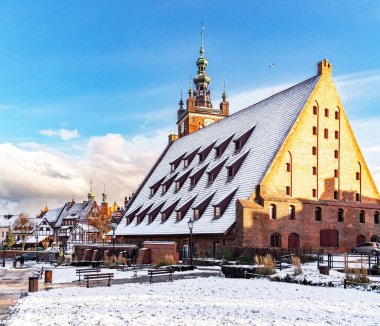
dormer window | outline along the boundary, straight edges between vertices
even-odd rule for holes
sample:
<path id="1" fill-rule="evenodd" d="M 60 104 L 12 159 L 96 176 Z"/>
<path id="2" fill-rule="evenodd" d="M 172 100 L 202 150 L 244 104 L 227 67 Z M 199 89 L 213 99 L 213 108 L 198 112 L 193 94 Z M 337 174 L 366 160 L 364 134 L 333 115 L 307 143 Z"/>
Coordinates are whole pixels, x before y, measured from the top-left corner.
<path id="1" fill-rule="evenodd" d="M 197 206 L 193 207 L 194 215 L 194 219 L 196 220 L 200 218 L 202 218 L 201 217 L 207 208 L 213 197 L 215 193 L 214 191 L 212 194 L 211 194 L 198 204 Z"/>
<path id="2" fill-rule="evenodd" d="M 198 154 L 199 156 L 199 163 L 202 163 L 207 157 L 214 146 L 216 142 L 215 140 L 215 142 L 208 146 L 204 149 Z"/>
<path id="3" fill-rule="evenodd" d="M 181 182 L 177 181 L 175 183 L 175 189 L 176 191 L 180 190 L 180 183 Z"/>
<path id="4" fill-rule="evenodd" d="M 214 209 L 214 218 L 220 218 L 221 214 L 221 210 L 220 206 L 215 206 Z"/>
<path id="5" fill-rule="evenodd" d="M 198 182 L 204 173 L 207 168 L 209 164 L 207 164 L 197 171 L 191 176 L 190 177 L 190 185 L 191 187 L 195 187 Z"/>
<path id="6" fill-rule="evenodd" d="M 186 172 L 187 173 L 182 174 L 179 178 L 175 180 L 175 191 L 179 191 L 189 176 L 193 169 L 191 169 Z"/>
<path id="7" fill-rule="evenodd" d="M 200 215 L 200 213 L 199 209 L 194 209 L 194 219 L 199 219 Z"/>
<path id="8" fill-rule="evenodd" d="M 174 172 L 176 170 L 176 166 L 172 164 L 171 167 L 171 172 Z"/>
<path id="9" fill-rule="evenodd" d="M 253 131 L 255 127 L 253 127 L 238 138 L 234 140 L 235 146 L 235 152 L 239 152 L 243 147 L 249 138 Z"/>
<path id="10" fill-rule="evenodd" d="M 177 211 L 176 213 L 176 217 L 177 221 L 180 221 L 182 219 L 182 215 L 181 211 Z"/>
<path id="11" fill-rule="evenodd" d="M 171 170 L 170 168 L 171 172 L 174 172 L 178 166 L 185 155 L 187 153 L 185 153 L 175 159 L 174 161 L 170 162 Z"/>
<path id="12" fill-rule="evenodd" d="M 187 168 L 189 166 L 196 155 L 199 149 L 199 146 L 198 148 L 183 158 L 184 166 L 184 168 Z"/>
<path id="13" fill-rule="evenodd" d="M 187 168 L 189 165 L 189 161 L 190 160 L 186 159 L 184 161 L 184 168 Z"/>
<path id="14" fill-rule="evenodd" d="M 153 197 L 159 188 L 161 184 L 165 178 L 166 177 L 163 177 L 150 187 L 150 197 Z"/>
<path id="15" fill-rule="evenodd" d="M 242 155 L 228 166 L 226 167 L 228 172 L 228 180 L 230 180 L 236 175 L 248 154 L 249 154 L 249 151 L 248 151 Z"/>
<path id="16" fill-rule="evenodd" d="M 229 137 L 229 138 L 225 140 L 217 146 L 215 148 L 216 154 L 216 158 L 218 158 L 223 155 L 224 152 L 228 146 L 230 142 L 234 136 L 236 134 L 234 134 Z"/>
<path id="17" fill-rule="evenodd" d="M 221 162 L 216 165 L 208 172 L 207 171 L 208 177 L 208 184 L 211 184 L 216 178 L 227 160 L 227 158 Z"/>
<path id="18" fill-rule="evenodd" d="M 165 185 L 162 185 L 162 194 L 166 193 L 167 189 L 167 185 L 163 184 Z"/>
<path id="19" fill-rule="evenodd" d="M 178 174 L 178 171 L 177 173 L 173 175 L 163 183 L 162 182 L 161 188 L 162 186 L 162 195 L 166 193 L 169 189 L 171 185 L 174 181 Z"/>
<path id="20" fill-rule="evenodd" d="M 212 173 L 208 173 L 208 184 L 210 184 L 214 181 L 214 177 Z"/>
<path id="21" fill-rule="evenodd" d="M 214 218 L 220 218 L 223 214 L 227 208 L 238 189 L 237 187 L 235 190 L 234 190 L 225 197 L 218 202 L 214 205 L 213 204 L 214 210 Z"/>

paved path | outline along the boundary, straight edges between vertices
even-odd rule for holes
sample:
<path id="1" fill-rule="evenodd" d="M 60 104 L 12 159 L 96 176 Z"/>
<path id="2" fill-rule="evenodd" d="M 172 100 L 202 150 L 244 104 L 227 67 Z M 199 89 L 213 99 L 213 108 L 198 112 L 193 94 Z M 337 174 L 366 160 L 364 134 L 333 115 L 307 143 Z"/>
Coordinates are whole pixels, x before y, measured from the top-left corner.
<path id="1" fill-rule="evenodd" d="M 18 299 L 23 296 L 27 294 L 28 286 L 28 277 L 32 274 L 30 269 L 10 269 L 6 270 L 0 269 L 0 325 L 2 325 L 2 322 L 6 317 L 11 307 L 16 304 Z"/>

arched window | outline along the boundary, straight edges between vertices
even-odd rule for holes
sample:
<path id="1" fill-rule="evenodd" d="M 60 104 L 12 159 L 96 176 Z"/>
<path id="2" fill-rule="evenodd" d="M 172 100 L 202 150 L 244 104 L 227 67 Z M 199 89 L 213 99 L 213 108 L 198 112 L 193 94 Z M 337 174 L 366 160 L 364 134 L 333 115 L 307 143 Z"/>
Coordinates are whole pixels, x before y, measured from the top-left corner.
<path id="1" fill-rule="evenodd" d="M 315 212 L 315 221 L 322 221 L 322 209 L 320 207 L 316 207 Z"/>
<path id="2" fill-rule="evenodd" d="M 282 248 L 281 247 L 281 234 L 277 233 L 270 235 L 270 247 Z"/>
<path id="3" fill-rule="evenodd" d="M 329 117 L 329 112 L 328 108 L 325 108 L 325 117 Z"/>
<path id="4" fill-rule="evenodd" d="M 277 219 L 277 215 L 276 206 L 277 205 L 271 204 L 269 208 L 270 219 L 275 220 L 273 219 Z"/>
<path id="5" fill-rule="evenodd" d="M 317 147 L 313 146 L 312 149 L 312 155 L 317 155 Z"/>
<path id="6" fill-rule="evenodd" d="M 357 245 L 359 245 L 365 242 L 365 236 L 363 235 L 358 235 L 356 240 Z"/>
<path id="7" fill-rule="evenodd" d="M 294 250 L 299 249 L 299 245 L 300 241 L 299 235 L 296 233 L 290 233 L 288 237 L 288 248 L 289 250 L 293 249 Z"/>
<path id="8" fill-rule="evenodd" d="M 327 139 L 328 139 L 328 130 L 326 127 L 324 130 L 324 138 Z"/>
<path id="9" fill-rule="evenodd" d="M 359 223 L 365 224 L 365 211 L 363 210 L 361 210 L 359 214 Z"/>
<path id="10" fill-rule="evenodd" d="M 371 240 L 369 241 L 374 242 L 379 242 L 379 237 L 377 235 L 373 235 L 372 237 L 371 235 Z"/>
<path id="11" fill-rule="evenodd" d="M 344 220 L 344 210 L 340 208 L 339 210 L 338 208 L 337 218 L 338 222 L 343 222 Z"/>
<path id="12" fill-rule="evenodd" d="M 291 205 L 289 207 L 289 220 L 295 220 L 295 206 Z"/>
<path id="13" fill-rule="evenodd" d="M 380 221 L 379 213 L 377 210 L 374 214 L 374 224 L 379 224 L 380 223 L 379 219 Z"/>

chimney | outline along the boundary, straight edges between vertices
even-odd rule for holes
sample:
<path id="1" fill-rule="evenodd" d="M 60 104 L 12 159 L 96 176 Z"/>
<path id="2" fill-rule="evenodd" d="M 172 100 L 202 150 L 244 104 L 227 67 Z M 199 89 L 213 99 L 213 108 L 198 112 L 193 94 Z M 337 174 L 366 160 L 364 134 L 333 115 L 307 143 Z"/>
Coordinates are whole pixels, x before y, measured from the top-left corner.
<path id="1" fill-rule="evenodd" d="M 332 64 L 326 59 L 325 59 L 318 63 L 318 74 L 321 75 L 329 75 L 331 78 L 332 74 Z"/>
<path id="2" fill-rule="evenodd" d="M 175 141 L 179 138 L 178 135 L 174 134 L 170 134 L 168 137 L 168 142 L 169 144 Z"/>

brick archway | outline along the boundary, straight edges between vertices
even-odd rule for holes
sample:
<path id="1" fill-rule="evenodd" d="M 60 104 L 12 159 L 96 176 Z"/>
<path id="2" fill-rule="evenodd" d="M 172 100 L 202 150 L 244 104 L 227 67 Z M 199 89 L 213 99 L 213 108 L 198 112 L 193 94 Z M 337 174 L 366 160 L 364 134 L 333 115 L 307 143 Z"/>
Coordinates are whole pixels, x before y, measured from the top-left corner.
<path id="1" fill-rule="evenodd" d="M 366 240 L 364 235 L 358 235 L 357 237 L 356 244 L 359 245 L 365 242 Z"/>
<path id="2" fill-rule="evenodd" d="M 290 233 L 288 237 L 288 249 L 292 249 L 295 250 L 299 249 L 300 239 L 299 235 L 296 233 Z"/>

